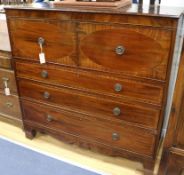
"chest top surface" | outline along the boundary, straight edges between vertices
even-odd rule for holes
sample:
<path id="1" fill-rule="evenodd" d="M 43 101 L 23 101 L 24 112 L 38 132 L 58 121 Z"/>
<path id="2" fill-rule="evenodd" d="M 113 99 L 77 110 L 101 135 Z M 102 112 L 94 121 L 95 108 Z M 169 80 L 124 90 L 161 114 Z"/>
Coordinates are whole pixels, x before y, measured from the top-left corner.
<path id="1" fill-rule="evenodd" d="M 6 10 L 11 9 L 33 10 L 52 11 L 56 11 L 65 12 L 69 11 L 70 12 L 75 12 L 94 13 L 114 14 L 134 15 L 140 16 L 141 15 L 146 16 L 165 17 L 174 18 L 178 18 L 182 15 L 184 11 L 184 7 L 169 7 L 161 5 L 157 6 L 142 5 L 134 4 L 131 5 L 126 7 L 114 9 L 110 9 L 90 8 L 91 7 L 85 8 L 81 8 L 63 7 L 59 7 L 52 4 L 47 4 L 46 7 L 43 7 L 39 4 L 24 4 L 26 5 L 10 6 L 5 8 Z"/>

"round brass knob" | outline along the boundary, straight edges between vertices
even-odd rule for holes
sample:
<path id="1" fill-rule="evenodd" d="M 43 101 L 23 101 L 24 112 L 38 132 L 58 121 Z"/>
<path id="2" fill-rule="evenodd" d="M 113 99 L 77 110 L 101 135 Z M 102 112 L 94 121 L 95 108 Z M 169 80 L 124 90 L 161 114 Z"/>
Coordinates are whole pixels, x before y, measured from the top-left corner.
<path id="1" fill-rule="evenodd" d="M 125 51 L 125 47 L 123 46 L 117 46 L 115 49 L 116 54 L 119 55 L 123 55 Z"/>
<path id="2" fill-rule="evenodd" d="M 41 75 L 42 78 L 48 78 L 48 72 L 46 70 L 42 70 Z"/>
<path id="3" fill-rule="evenodd" d="M 116 141 L 120 139 L 120 135 L 117 133 L 112 133 L 112 140 Z"/>
<path id="4" fill-rule="evenodd" d="M 120 92 L 122 89 L 122 85 L 118 83 L 117 82 L 114 86 L 114 90 L 117 92 Z"/>
<path id="5" fill-rule="evenodd" d="M 50 97 L 50 93 L 48 92 L 44 92 L 43 96 L 45 99 L 49 99 Z"/>
<path id="6" fill-rule="evenodd" d="M 121 109 L 119 107 L 115 107 L 113 110 L 113 114 L 116 116 L 119 116 L 121 113 Z"/>
<path id="7" fill-rule="evenodd" d="M 7 101 L 6 106 L 9 108 L 13 107 L 13 103 L 9 102 L 8 103 Z"/>
<path id="8" fill-rule="evenodd" d="M 43 45 L 45 41 L 45 39 L 41 37 L 38 38 L 38 43 L 39 45 Z"/>
<path id="9" fill-rule="evenodd" d="M 48 114 L 47 117 L 47 121 L 49 122 L 53 121 L 53 117 L 52 116 Z"/>

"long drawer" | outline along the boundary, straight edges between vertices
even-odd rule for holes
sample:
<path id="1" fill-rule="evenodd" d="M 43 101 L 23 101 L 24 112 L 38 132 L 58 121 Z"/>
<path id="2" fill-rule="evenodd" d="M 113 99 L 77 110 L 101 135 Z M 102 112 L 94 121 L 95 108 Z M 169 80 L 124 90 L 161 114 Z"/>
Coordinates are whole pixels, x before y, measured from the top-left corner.
<path id="1" fill-rule="evenodd" d="M 19 100 L 18 96 L 14 95 L 6 96 L 0 91 L 0 113 L 3 114 L 10 116 L 11 118 L 20 119 L 21 119 L 22 114 L 21 113 Z"/>
<path id="2" fill-rule="evenodd" d="M 55 85 L 59 85 L 67 86 L 83 90 L 100 93 L 102 94 L 109 95 L 121 98 L 122 97 L 127 97 L 133 99 L 131 100 L 140 101 L 161 105 L 163 96 L 164 86 L 159 84 L 155 85 L 150 83 L 150 84 L 130 79 L 125 79 L 115 78 L 111 76 L 97 74 L 96 72 L 83 71 L 78 69 L 69 69 L 56 66 L 49 64 L 42 65 L 34 63 L 29 63 L 16 61 L 17 76 L 25 78 L 32 79 Z"/>
<path id="3" fill-rule="evenodd" d="M 21 78 L 18 82 L 20 92 L 20 96 L 24 98 L 31 98 L 32 100 L 36 100 L 51 104 L 70 110 L 78 111 L 79 112 L 94 116 L 99 116 L 99 117 L 110 121 L 115 120 L 118 122 L 126 121 L 135 123 L 136 124 L 141 125 L 147 128 L 152 128 L 156 129 L 159 118 L 160 113 L 159 109 L 152 107 L 153 108 L 140 104 L 135 104 L 125 101 L 124 102 L 120 101 L 111 100 L 107 97 L 93 96 L 76 90 L 72 90 L 67 88 L 57 88 L 50 86 L 42 84 L 35 83 L 31 81 L 23 80 Z"/>
<path id="4" fill-rule="evenodd" d="M 91 118 L 81 115 L 74 113 L 64 111 L 60 111 L 45 105 L 41 105 L 23 100 L 22 104 L 24 115 L 24 122 L 31 122 L 42 125 L 42 127 L 50 128 L 59 132 L 63 132 L 72 134 L 78 136 L 82 138 L 87 138 L 90 140 L 92 140 L 106 144 L 112 147 L 117 148 L 125 149 L 129 151 L 135 152 L 142 155 L 152 156 L 154 151 L 155 136 L 150 133 L 149 131 L 125 124 L 121 126 L 113 125 L 107 122 L 107 123 L 98 122 Z"/>
<path id="5" fill-rule="evenodd" d="M 7 86 L 10 90 L 10 93 L 17 94 L 17 88 L 15 78 L 14 71 L 4 69 L 0 69 L 0 90 L 4 90 L 4 89 L 6 85 L 4 84 L 7 84 Z"/>

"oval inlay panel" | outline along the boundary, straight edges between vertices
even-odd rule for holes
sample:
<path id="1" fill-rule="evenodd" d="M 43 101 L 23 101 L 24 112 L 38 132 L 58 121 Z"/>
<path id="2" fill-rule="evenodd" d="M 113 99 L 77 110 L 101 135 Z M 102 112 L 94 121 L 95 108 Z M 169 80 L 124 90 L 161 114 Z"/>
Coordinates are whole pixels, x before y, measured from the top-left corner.
<path id="1" fill-rule="evenodd" d="M 157 66 L 161 63 L 164 56 L 162 47 L 157 41 L 147 36 L 137 32 L 126 29 L 111 29 L 105 30 L 98 31 L 86 36 L 81 42 L 80 48 L 84 55 L 97 64 L 107 68 L 115 69 L 119 71 L 131 71 L 136 72 L 143 71 L 146 69 L 152 69 Z M 125 52 L 121 55 L 116 54 L 116 46 L 122 46 L 125 48 Z"/>
<path id="2" fill-rule="evenodd" d="M 14 56 L 33 59 L 38 60 L 38 56 L 41 51 L 40 47 L 38 43 L 38 37 L 42 37 L 45 41 L 43 45 L 43 52 L 44 52 L 46 56 L 46 60 L 58 63 L 66 63 L 70 64 L 74 61 L 70 58 L 66 58 L 69 60 L 65 60 L 65 57 L 67 57 L 73 54 L 75 55 L 75 43 L 76 45 L 75 39 L 75 35 L 73 31 L 74 27 L 74 25 L 73 24 L 69 22 L 63 23 L 55 21 L 43 21 L 37 20 L 39 21 L 33 20 L 15 20 L 17 19 L 10 21 L 10 25 L 12 28 L 12 41 L 14 44 L 13 52 Z"/>

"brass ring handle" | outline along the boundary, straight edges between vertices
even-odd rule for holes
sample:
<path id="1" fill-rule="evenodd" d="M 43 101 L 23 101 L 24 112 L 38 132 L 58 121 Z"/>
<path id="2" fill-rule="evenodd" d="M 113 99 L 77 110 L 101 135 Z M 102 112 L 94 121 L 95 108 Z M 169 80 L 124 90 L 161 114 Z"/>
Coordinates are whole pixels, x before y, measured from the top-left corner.
<path id="1" fill-rule="evenodd" d="M 117 133 L 112 133 L 112 140 L 116 141 L 119 140 L 120 140 L 120 135 Z"/>
<path id="2" fill-rule="evenodd" d="M 120 45 L 121 46 L 117 46 L 115 49 L 116 54 L 119 55 L 123 55 L 125 51 L 125 47 Z"/>
<path id="3" fill-rule="evenodd" d="M 43 45 L 45 43 L 45 39 L 41 37 L 38 38 L 38 43 L 39 45 Z"/>
<path id="4" fill-rule="evenodd" d="M 9 108 L 13 107 L 13 103 L 9 102 L 8 101 L 5 105 Z"/>
<path id="5" fill-rule="evenodd" d="M 116 116 L 119 116 L 121 113 L 121 109 L 119 107 L 115 107 L 113 110 L 113 114 Z"/>
<path id="6" fill-rule="evenodd" d="M 47 117 L 47 121 L 49 122 L 53 121 L 53 117 L 52 116 L 48 114 Z"/>
<path id="7" fill-rule="evenodd" d="M 50 93 L 46 91 L 45 91 L 43 95 L 43 96 L 45 99 L 49 99 L 50 97 Z"/>
<path id="8" fill-rule="evenodd" d="M 41 73 L 41 77 L 44 78 L 48 78 L 48 72 L 46 70 L 42 70 Z"/>
<path id="9" fill-rule="evenodd" d="M 114 90 L 117 92 L 120 92 L 122 89 L 122 85 L 118 83 L 117 82 L 114 86 Z"/>

